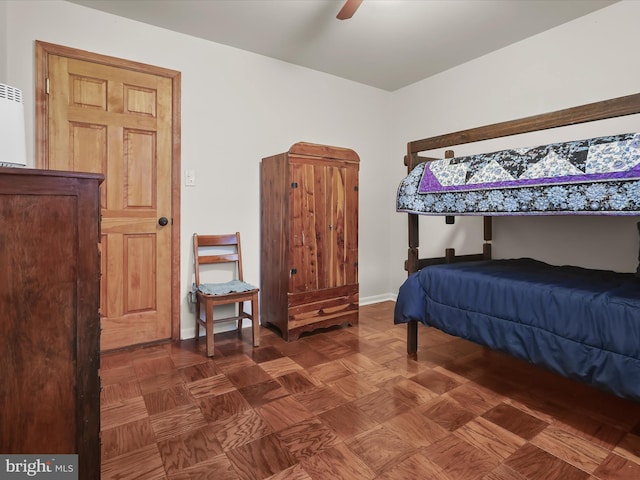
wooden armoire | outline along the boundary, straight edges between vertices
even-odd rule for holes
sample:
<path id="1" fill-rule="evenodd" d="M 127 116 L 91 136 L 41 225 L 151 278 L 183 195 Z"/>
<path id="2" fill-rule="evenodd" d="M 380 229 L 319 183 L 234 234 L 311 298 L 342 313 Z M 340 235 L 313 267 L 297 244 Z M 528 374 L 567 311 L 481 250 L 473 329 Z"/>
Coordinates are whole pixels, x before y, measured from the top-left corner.
<path id="1" fill-rule="evenodd" d="M 304 332 L 345 323 L 357 324 L 359 295 L 358 274 L 358 186 L 359 156 L 351 149 L 301 142 L 295 144 L 286 152 L 261 159 L 261 258 L 260 313 L 262 321 L 278 328 L 286 341 L 295 340 Z"/>
<path id="2" fill-rule="evenodd" d="M 100 256 L 99 252 L 100 192 L 101 175 L 15 168 L 0 168 L 0 357 L 0 452 L 4 454 L 35 454 L 39 455 L 78 454 L 78 479 L 83 480 L 100 479 L 100 409 L 99 350 Z"/>

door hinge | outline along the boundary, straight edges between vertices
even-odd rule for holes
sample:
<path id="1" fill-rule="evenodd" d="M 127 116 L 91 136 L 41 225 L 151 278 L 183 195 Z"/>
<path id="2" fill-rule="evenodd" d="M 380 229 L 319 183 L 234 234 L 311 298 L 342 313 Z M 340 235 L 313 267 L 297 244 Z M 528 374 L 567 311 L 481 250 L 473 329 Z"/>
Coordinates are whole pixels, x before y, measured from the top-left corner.
<path id="1" fill-rule="evenodd" d="M 357 185 L 355 186 L 354 187 L 354 191 L 359 191 L 359 187 Z"/>
<path id="2" fill-rule="evenodd" d="M 297 270 L 296 268 L 292 268 L 290 271 L 290 274 L 293 275 L 297 274 Z"/>
<path id="3" fill-rule="evenodd" d="M 45 92 L 48 96 L 50 92 L 50 83 L 49 78 L 46 78 L 45 85 Z"/>

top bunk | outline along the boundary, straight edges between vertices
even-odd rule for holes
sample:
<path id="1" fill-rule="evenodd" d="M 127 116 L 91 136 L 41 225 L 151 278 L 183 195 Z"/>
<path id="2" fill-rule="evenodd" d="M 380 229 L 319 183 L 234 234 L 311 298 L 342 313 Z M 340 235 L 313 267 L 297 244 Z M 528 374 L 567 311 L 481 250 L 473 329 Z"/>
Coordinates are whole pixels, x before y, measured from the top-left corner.
<path id="1" fill-rule="evenodd" d="M 640 93 L 576 107 L 415 141 L 408 143 L 405 161 L 410 174 L 402 180 L 397 192 L 396 211 L 420 215 L 479 215 L 488 216 L 511 215 L 640 215 L 640 132 L 630 132 L 542 145 L 455 157 L 451 150 L 445 151 L 445 158 L 429 158 L 419 155 L 424 152 L 504 137 L 579 124 L 640 113 Z"/>

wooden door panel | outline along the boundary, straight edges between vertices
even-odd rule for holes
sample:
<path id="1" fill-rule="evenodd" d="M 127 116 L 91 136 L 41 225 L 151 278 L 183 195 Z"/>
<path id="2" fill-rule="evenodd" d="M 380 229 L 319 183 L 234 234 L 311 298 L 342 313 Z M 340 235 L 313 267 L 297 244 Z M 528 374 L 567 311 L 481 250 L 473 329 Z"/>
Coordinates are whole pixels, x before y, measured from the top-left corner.
<path id="1" fill-rule="evenodd" d="M 357 166 L 346 164 L 339 166 L 334 166 L 327 168 L 327 174 L 329 187 L 327 194 L 328 207 L 330 222 L 329 229 L 330 239 L 328 243 L 328 253 L 330 269 L 328 276 L 329 288 L 345 285 L 357 284 L 358 236 L 358 171 Z"/>
<path id="2" fill-rule="evenodd" d="M 327 202 L 328 176 L 328 169 L 325 165 L 316 164 L 312 165 L 313 185 L 309 195 L 308 210 L 310 214 L 306 221 L 308 227 L 313 229 L 309 236 L 308 249 L 317 266 L 313 285 L 313 289 L 325 289 L 329 287 L 329 272 L 330 268 L 329 259 L 327 255 L 331 240 L 329 230 L 330 213 Z"/>
<path id="3" fill-rule="evenodd" d="M 124 171 L 123 185 L 124 195 L 124 209 L 146 207 L 152 209 L 156 208 L 156 137 L 155 132 L 147 131 L 138 131 L 123 129 L 124 145 L 123 151 Z"/>
<path id="4" fill-rule="evenodd" d="M 308 265 L 309 259 L 305 257 L 306 252 L 305 247 L 304 214 L 303 195 L 301 186 L 305 180 L 304 169 L 297 165 L 292 165 L 290 169 L 290 177 L 291 183 L 288 187 L 289 191 L 290 225 L 290 263 L 289 268 L 290 272 L 289 279 L 290 286 L 288 291 L 304 291 L 306 288 L 306 279 L 304 274 L 298 275 L 299 265 Z M 314 268 L 309 265 L 309 269 Z"/>
<path id="5" fill-rule="evenodd" d="M 107 278 L 101 275 L 100 290 L 100 313 L 101 317 L 108 316 L 108 310 L 109 306 L 107 300 L 107 294 L 109 286 Z M 100 256 L 100 272 L 107 272 L 107 266 L 106 261 L 108 257 L 108 236 L 101 232 L 99 248 Z"/>
<path id="6" fill-rule="evenodd" d="M 327 174 L 329 187 L 327 193 L 327 199 L 329 216 L 328 234 L 330 237 L 327 243 L 328 270 L 327 275 L 328 287 L 340 286 L 345 284 L 345 264 L 346 260 L 345 245 L 345 237 L 347 234 L 345 209 L 346 205 L 345 194 L 345 181 L 346 169 L 339 167 L 327 167 Z"/>
<path id="7" fill-rule="evenodd" d="M 102 262 L 101 307 L 102 322 L 101 349 L 106 350 L 171 338 L 171 222 L 166 226 L 158 226 L 158 217 L 172 218 L 172 80 L 166 77 L 57 55 L 49 55 L 50 90 L 48 167 L 54 169 L 95 172 L 105 174 L 105 180 L 102 186 Z"/>
<path id="8" fill-rule="evenodd" d="M 358 167 L 351 165 L 346 170 L 345 197 L 345 211 L 349 212 L 345 219 L 345 236 L 344 240 L 345 250 L 345 284 L 358 284 L 358 227 L 359 212 L 358 210 L 359 200 Z"/>
<path id="9" fill-rule="evenodd" d="M 317 289 L 318 265 L 316 257 L 315 242 L 316 235 L 314 222 L 308 220 L 310 215 L 314 215 L 313 196 L 314 174 L 313 165 L 305 164 L 292 164 L 290 175 L 291 182 L 289 202 L 291 215 L 290 228 L 290 272 L 290 291 L 296 292 L 311 289 Z"/>
<path id="10" fill-rule="evenodd" d="M 87 108 L 94 108 L 107 111 L 107 87 L 108 83 L 105 79 L 88 77 L 83 75 L 69 74 L 69 105 Z"/>
<path id="11" fill-rule="evenodd" d="M 138 87 L 131 85 L 124 85 L 123 94 L 124 92 L 124 101 L 123 103 L 124 111 L 129 114 L 136 114 L 153 117 L 156 117 L 156 108 L 158 101 L 155 90 L 146 88 Z"/>
<path id="12" fill-rule="evenodd" d="M 329 238 L 327 234 L 329 215 L 326 198 L 327 182 L 326 166 L 308 162 L 292 163 L 291 168 L 291 177 L 292 185 L 290 199 L 291 220 L 290 225 L 291 231 L 290 235 L 291 241 L 290 251 L 291 267 L 296 273 L 290 276 L 290 291 L 298 292 L 328 288 L 328 269 L 326 249 Z"/>
<path id="13" fill-rule="evenodd" d="M 101 282 L 101 326 L 102 328 L 101 339 L 102 344 L 106 335 L 110 335 L 111 328 L 109 324 L 112 318 L 119 318 L 122 314 L 122 310 L 124 290 L 124 284 L 123 271 L 119 264 L 119 260 L 123 258 L 123 245 L 121 237 L 112 233 L 103 233 L 102 237 L 101 250 L 102 255 L 101 264 L 102 269 Z M 104 272 L 111 272 L 105 276 Z M 104 232 L 104 225 L 101 230 Z"/>
<path id="14" fill-rule="evenodd" d="M 124 245 L 125 249 L 124 256 L 125 261 L 124 272 L 126 288 L 124 304 L 126 308 L 125 313 L 130 313 L 153 310 L 157 309 L 155 293 L 156 293 L 154 267 L 156 263 L 155 240 L 155 235 L 135 235 L 124 235 Z"/>
<path id="15" fill-rule="evenodd" d="M 105 329 L 108 336 L 105 340 L 108 345 L 132 345 L 148 343 L 148 339 L 158 335 L 156 326 L 152 319 L 154 315 L 153 312 L 140 312 L 118 317 L 108 317 L 106 325 L 103 318 L 103 323 L 101 335 L 105 335 Z M 105 344 L 101 337 L 101 345 Z"/>
<path id="16" fill-rule="evenodd" d="M 96 173 L 103 173 L 107 171 L 107 141 L 108 131 L 106 125 L 98 125 L 85 123 L 69 122 L 69 163 L 68 171 L 74 171 Z M 106 208 L 108 186 L 104 185 L 101 189 L 101 208 Z"/>

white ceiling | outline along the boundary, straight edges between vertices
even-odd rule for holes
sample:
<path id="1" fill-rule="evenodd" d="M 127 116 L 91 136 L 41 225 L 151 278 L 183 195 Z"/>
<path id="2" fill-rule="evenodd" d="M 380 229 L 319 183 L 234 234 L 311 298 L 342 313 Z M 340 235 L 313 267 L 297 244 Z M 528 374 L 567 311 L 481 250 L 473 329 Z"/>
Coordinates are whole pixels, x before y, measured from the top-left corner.
<path id="1" fill-rule="evenodd" d="M 75 3 L 117 15 L 289 62 L 389 91 L 395 90 L 612 4 L 618 0 L 364 0 L 352 19 L 342 21 L 335 18 L 345 0 L 69 0 Z"/>

